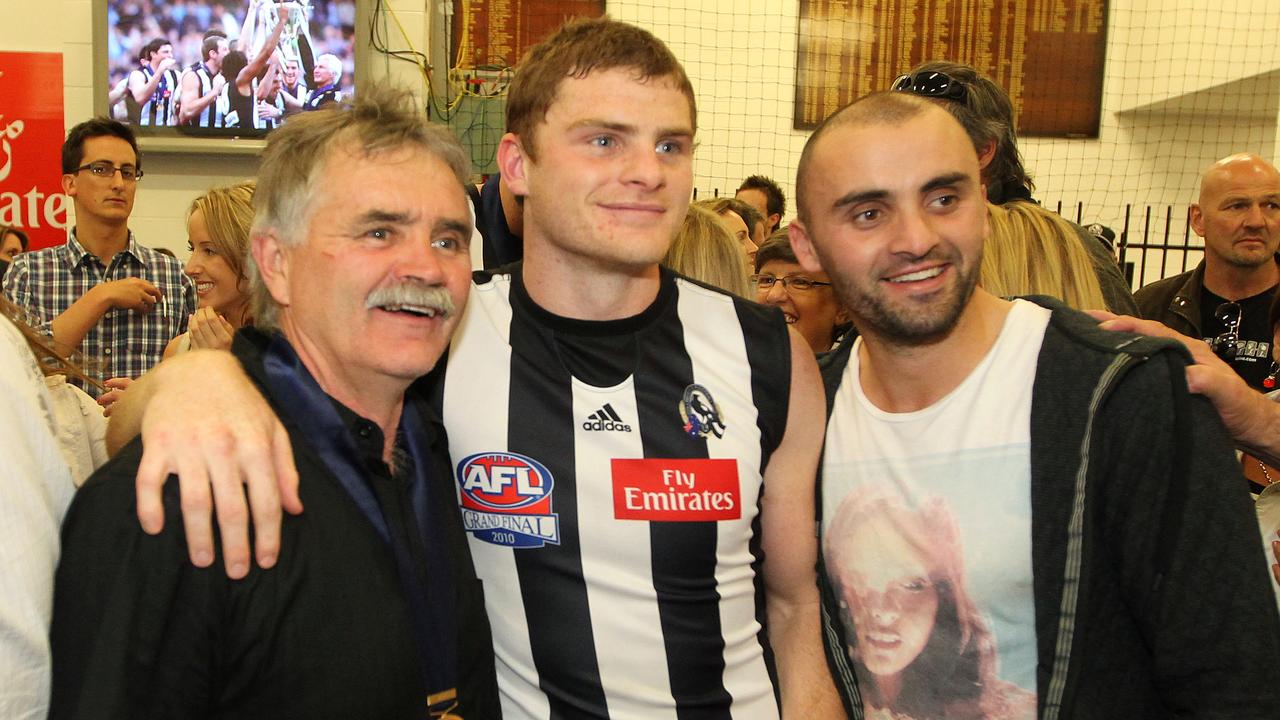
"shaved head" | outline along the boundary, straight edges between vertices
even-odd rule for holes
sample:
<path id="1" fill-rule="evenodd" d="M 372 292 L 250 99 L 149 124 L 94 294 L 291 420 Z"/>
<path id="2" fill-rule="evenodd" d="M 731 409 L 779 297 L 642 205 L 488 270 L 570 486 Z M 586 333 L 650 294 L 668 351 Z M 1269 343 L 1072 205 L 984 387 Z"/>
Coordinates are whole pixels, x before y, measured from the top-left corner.
<path id="1" fill-rule="evenodd" d="M 1190 217 L 1192 229 L 1204 239 L 1208 269 L 1242 273 L 1267 273 L 1269 281 L 1273 258 L 1280 243 L 1280 172 L 1269 162 L 1254 154 L 1242 153 L 1225 157 L 1212 165 L 1203 173 L 1198 202 L 1191 205 Z"/>
<path id="2" fill-rule="evenodd" d="M 1211 165 L 1203 174 L 1201 179 L 1200 202 L 1203 206 L 1206 201 L 1206 194 L 1213 196 L 1221 192 L 1234 181 L 1250 177 L 1258 179 L 1273 179 L 1280 178 L 1280 174 L 1274 166 L 1259 156 L 1251 153 L 1239 153 L 1222 158 Z"/>
<path id="3" fill-rule="evenodd" d="M 929 100 L 906 93 L 885 91 L 865 96 L 846 106 L 830 116 L 811 134 L 804 147 L 797 171 L 797 213 L 802 222 L 810 216 L 810 209 L 806 201 L 806 189 L 810 181 L 809 176 L 818 147 L 824 135 L 834 128 L 847 126 L 886 125 L 899 125 L 925 112 L 937 112 L 950 117 L 948 113 Z"/>

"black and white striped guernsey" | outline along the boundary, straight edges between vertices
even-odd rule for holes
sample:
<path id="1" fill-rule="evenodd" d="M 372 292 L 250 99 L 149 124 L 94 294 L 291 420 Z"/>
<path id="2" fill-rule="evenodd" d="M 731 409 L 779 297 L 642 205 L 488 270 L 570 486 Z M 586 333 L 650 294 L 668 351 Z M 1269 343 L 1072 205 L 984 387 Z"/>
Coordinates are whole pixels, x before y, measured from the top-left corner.
<path id="1" fill-rule="evenodd" d="M 479 275 L 447 359 L 442 402 L 462 511 L 492 627 L 505 718 L 776 718 L 779 712 L 772 678 L 772 657 L 761 624 L 764 617 L 759 518 L 763 469 L 783 436 L 789 400 L 790 348 L 786 326 L 778 313 L 664 271 L 658 298 L 643 314 L 619 321 L 591 322 L 554 317 L 528 299 L 516 265 L 509 274 Z M 594 361 L 621 369 L 620 380 L 605 388 L 585 382 Z"/>
<path id="2" fill-rule="evenodd" d="M 221 95 L 207 106 L 188 124 L 206 128 L 222 128 L 225 108 L 225 98 Z M 213 85 L 213 77 L 217 73 L 211 73 L 203 62 L 194 64 L 189 72 L 194 72 L 199 81 L 198 98 L 203 98 L 211 92 Z"/>
<path id="3" fill-rule="evenodd" d="M 261 130 L 268 130 L 280 127 L 284 121 L 286 109 L 283 93 L 277 92 L 273 98 L 264 102 L 275 108 L 278 114 L 275 118 L 255 114 L 255 128 Z"/>
<path id="4" fill-rule="evenodd" d="M 173 67 L 164 71 L 160 81 L 153 92 L 144 103 L 138 104 L 130 91 L 126 96 L 126 105 L 132 121 L 143 126 L 173 126 L 176 122 L 176 104 L 180 91 L 178 83 L 178 74 Z M 150 67 L 146 66 L 132 72 L 141 73 L 144 83 L 150 82 L 155 73 Z"/>

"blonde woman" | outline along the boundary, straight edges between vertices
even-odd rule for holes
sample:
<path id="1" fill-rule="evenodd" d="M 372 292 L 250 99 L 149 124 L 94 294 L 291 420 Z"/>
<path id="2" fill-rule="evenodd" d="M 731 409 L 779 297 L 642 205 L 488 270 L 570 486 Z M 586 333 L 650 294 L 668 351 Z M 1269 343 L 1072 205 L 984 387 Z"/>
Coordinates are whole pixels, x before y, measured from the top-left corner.
<path id="1" fill-rule="evenodd" d="M 165 350 L 164 358 L 192 348 L 229 349 L 235 330 L 244 325 L 251 324 L 248 307 L 248 285 L 244 273 L 244 266 L 249 244 L 249 231 L 253 218 L 252 197 L 255 185 L 252 180 L 235 185 L 216 188 L 197 198 L 189 209 L 187 223 L 191 256 L 184 269 L 196 285 L 199 310 L 190 319 L 188 332 L 175 338 Z"/>
<path id="2" fill-rule="evenodd" d="M 730 197 L 697 200 L 693 205 L 709 210 L 716 215 L 740 244 L 748 265 L 752 265 L 758 247 L 764 242 L 764 220 L 755 209 L 744 201 Z"/>
<path id="3" fill-rule="evenodd" d="M 713 212 L 693 204 L 689 209 L 679 232 L 663 259 L 661 264 L 686 276 L 721 289 L 743 298 L 754 299 L 749 282 L 746 260 L 739 243 Z"/>
<path id="4" fill-rule="evenodd" d="M 1077 310 L 1106 309 L 1105 301 L 1089 254 L 1083 243 L 1093 240 L 1081 236 L 1076 227 L 1055 213 L 1030 202 L 988 206 L 990 235 L 985 244 L 979 283 L 988 291 L 998 296 L 1045 295 L 1056 297 Z"/>
<path id="5" fill-rule="evenodd" d="M 191 256 L 183 269 L 196 286 L 198 308 L 188 321 L 188 331 L 173 338 L 165 348 L 162 359 L 193 349 L 229 349 L 235 330 L 249 323 L 248 300 L 248 282 L 243 271 L 253 216 L 252 199 L 255 181 L 247 181 L 236 185 L 214 188 L 196 199 L 189 208 L 187 222 Z M 109 390 L 96 400 L 109 418 L 115 404 L 132 383 L 133 378 L 111 378 L 104 384 Z"/>

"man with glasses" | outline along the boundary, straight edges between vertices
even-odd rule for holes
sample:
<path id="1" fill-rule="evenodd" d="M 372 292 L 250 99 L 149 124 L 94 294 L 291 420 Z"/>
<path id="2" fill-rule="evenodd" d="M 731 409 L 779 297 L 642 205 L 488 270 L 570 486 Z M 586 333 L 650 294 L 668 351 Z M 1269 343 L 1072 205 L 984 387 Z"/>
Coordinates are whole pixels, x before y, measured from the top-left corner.
<path id="1" fill-rule="evenodd" d="M 1160 322 L 1183 335 L 1204 339 L 1253 389 L 1262 390 L 1271 365 L 1272 329 L 1268 321 L 1269 308 L 1280 281 L 1276 253 L 1280 238 L 1280 172 L 1267 161 L 1253 154 L 1237 154 L 1219 160 L 1202 175 L 1199 201 L 1190 206 L 1191 227 L 1204 241 L 1204 259 L 1192 270 L 1145 286 L 1134 293 L 1142 317 Z"/>
<path id="2" fill-rule="evenodd" d="M 896 79 L 890 89 L 926 97 L 937 102 L 961 123 L 978 153 L 981 176 L 988 202 L 999 205 L 1011 202 L 1036 203 L 1031 193 L 1035 186 L 1024 166 L 1017 146 L 1016 123 L 1012 102 L 1003 88 L 968 65 L 942 61 L 924 63 Z M 1137 311 L 1129 285 L 1107 247 L 1082 227 L 1076 225 L 1085 249 L 1089 252 L 1109 311 L 1132 314 Z"/>
<path id="3" fill-rule="evenodd" d="M 178 261 L 139 244 L 128 227 L 138 182 L 143 174 L 135 137 L 129 127 L 112 119 L 96 118 L 72 127 L 62 148 L 62 189 L 74 202 L 76 224 L 65 244 L 17 256 L 3 280 L 4 295 L 31 314 L 39 330 L 51 335 L 58 349 L 64 353 L 81 350 L 93 376 L 100 378 L 136 378 L 160 361 L 166 343 L 186 330 L 187 319 L 196 309 L 195 287 Z M 101 392 L 96 388 L 76 383 L 95 396 Z"/>
<path id="4" fill-rule="evenodd" d="M 846 315 L 831 287 L 827 274 L 821 271 L 809 272 L 799 264 L 786 234 L 777 234 L 760 247 L 755 256 L 755 273 L 750 278 L 759 303 L 779 307 L 787 321 L 808 343 L 816 354 L 828 352 L 839 337 L 841 327 L 847 325 Z"/>

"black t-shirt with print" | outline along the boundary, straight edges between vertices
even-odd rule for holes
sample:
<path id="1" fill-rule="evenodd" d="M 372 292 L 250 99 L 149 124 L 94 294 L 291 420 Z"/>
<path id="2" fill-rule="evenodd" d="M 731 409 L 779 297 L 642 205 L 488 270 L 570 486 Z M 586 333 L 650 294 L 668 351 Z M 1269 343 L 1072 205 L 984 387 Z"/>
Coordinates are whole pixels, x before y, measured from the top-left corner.
<path id="1" fill-rule="evenodd" d="M 1268 320 L 1270 306 L 1276 291 L 1275 286 L 1262 293 L 1237 301 L 1240 308 L 1240 321 L 1236 356 L 1230 363 L 1235 371 L 1252 387 L 1259 390 L 1265 390 L 1263 381 L 1269 373 L 1272 363 L 1271 347 L 1273 335 Z M 1228 330 L 1227 323 L 1216 317 L 1217 310 L 1229 301 L 1202 287 L 1201 310 L 1201 326 L 1205 341 L 1210 342 Z"/>

